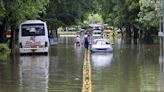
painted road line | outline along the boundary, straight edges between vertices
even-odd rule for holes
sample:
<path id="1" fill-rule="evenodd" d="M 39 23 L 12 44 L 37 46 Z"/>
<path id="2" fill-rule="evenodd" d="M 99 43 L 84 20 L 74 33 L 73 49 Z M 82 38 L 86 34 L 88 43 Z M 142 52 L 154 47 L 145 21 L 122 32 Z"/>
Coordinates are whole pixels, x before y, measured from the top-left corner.
<path id="1" fill-rule="evenodd" d="M 91 71 L 90 58 L 90 51 L 89 50 L 85 50 L 85 54 L 83 68 L 83 81 L 82 88 L 82 92 L 92 92 L 92 88 L 91 77 Z"/>

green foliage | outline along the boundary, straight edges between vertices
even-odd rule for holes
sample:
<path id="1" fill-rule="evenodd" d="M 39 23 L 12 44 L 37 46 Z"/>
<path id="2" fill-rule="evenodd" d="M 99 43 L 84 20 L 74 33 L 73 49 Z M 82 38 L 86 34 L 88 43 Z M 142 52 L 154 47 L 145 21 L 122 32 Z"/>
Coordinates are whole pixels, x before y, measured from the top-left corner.
<path id="1" fill-rule="evenodd" d="M 0 51 L 1 53 L 8 52 L 9 52 L 9 49 L 7 45 L 5 44 L 0 44 Z"/>
<path id="2" fill-rule="evenodd" d="M 0 61 L 2 62 L 3 61 L 7 61 L 8 57 L 8 56 L 10 52 L 9 47 L 8 49 L 7 45 L 3 44 L 0 44 Z"/>
<path id="3" fill-rule="evenodd" d="M 92 23 L 97 23 L 101 22 L 102 24 L 103 20 L 101 16 L 102 15 L 96 14 L 89 14 L 89 16 L 88 16 L 87 20 L 89 24 Z"/>
<path id="4" fill-rule="evenodd" d="M 156 6 L 156 0 L 140 0 L 139 5 L 140 3 L 140 11 L 138 15 L 139 19 L 137 21 L 141 24 L 143 29 L 145 28 L 149 28 L 148 29 L 152 27 L 158 27 L 159 23 L 158 25 L 159 21 L 159 16 L 157 11 L 155 10 Z"/>
<path id="5" fill-rule="evenodd" d="M 0 2 L 0 16 L 4 16 L 4 9 L 3 6 L 4 8 L 3 1 L 2 0 Z"/>
<path id="6" fill-rule="evenodd" d="M 159 15 L 157 11 L 154 9 L 157 7 L 156 2 L 156 0 L 104 0 L 101 2 L 99 1 L 101 5 L 102 11 L 99 12 L 102 14 L 104 21 L 106 22 L 110 22 L 112 25 L 117 26 L 123 26 L 121 27 L 130 26 L 134 26 L 142 30 L 145 29 L 153 27 L 157 28 L 159 24 Z"/>
<path id="7" fill-rule="evenodd" d="M 156 12 L 155 9 L 157 5 L 156 4 L 156 0 L 0 0 L 0 17 L 3 17 L 5 21 L 3 22 L 6 27 L 11 26 L 16 26 L 21 22 L 27 19 L 33 19 L 40 18 L 47 21 L 48 24 L 50 29 L 56 29 L 61 26 L 66 27 L 64 26 L 69 26 L 77 24 L 85 23 L 84 25 L 97 21 L 102 21 L 111 23 L 112 25 L 121 27 L 124 26 L 135 26 L 141 29 L 149 28 L 154 27 L 158 27 L 158 20 L 159 22 L 157 10 Z M 87 19 L 87 24 L 86 22 Z"/>
<path id="8" fill-rule="evenodd" d="M 4 18 L 5 20 L 5 22 L 3 24 L 8 27 L 12 26 L 16 26 L 21 22 L 27 19 L 36 19 L 34 18 L 38 17 L 38 13 L 42 13 L 45 9 L 44 6 L 48 4 L 49 0 L 1 0 L 0 5 L 0 16 Z"/>
<path id="9" fill-rule="evenodd" d="M 97 8 L 94 6 L 98 6 L 98 4 L 96 0 L 51 0 L 47 8 L 46 12 L 43 17 L 43 20 L 46 20 L 48 22 L 49 26 L 51 29 L 55 29 L 61 26 L 69 26 L 77 24 L 80 24 L 85 19 L 87 19 L 89 14 L 93 12 L 97 12 L 96 11 Z"/>

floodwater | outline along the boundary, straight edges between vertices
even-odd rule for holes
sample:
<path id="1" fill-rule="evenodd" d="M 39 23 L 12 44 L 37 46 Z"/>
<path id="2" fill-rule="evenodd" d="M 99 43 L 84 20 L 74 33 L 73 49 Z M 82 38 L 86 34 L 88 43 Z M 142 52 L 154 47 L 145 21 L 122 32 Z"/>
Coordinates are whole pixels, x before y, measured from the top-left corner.
<path id="1" fill-rule="evenodd" d="M 114 46 L 114 53 L 112 54 L 96 54 L 92 55 L 92 80 L 93 88 L 94 92 L 164 92 L 164 66 L 163 62 L 159 63 L 159 45 L 120 45 L 118 44 Z"/>
<path id="2" fill-rule="evenodd" d="M 82 82 L 82 70 L 84 58 L 84 50 L 83 46 L 81 47 L 75 47 L 73 43 L 74 38 L 72 37 L 65 38 L 64 36 L 59 39 L 59 44 L 50 47 L 50 52 L 48 56 L 42 55 L 35 55 L 19 56 L 18 52 L 16 52 L 12 55 L 7 58 L 2 60 L 0 58 L 0 92 L 59 92 L 81 92 Z M 92 78 L 92 84 L 93 92 L 164 92 L 164 60 L 160 59 L 159 45 L 134 45 L 116 44 L 112 46 L 114 47 L 114 53 L 102 53 L 98 54 L 98 53 L 91 54 Z"/>

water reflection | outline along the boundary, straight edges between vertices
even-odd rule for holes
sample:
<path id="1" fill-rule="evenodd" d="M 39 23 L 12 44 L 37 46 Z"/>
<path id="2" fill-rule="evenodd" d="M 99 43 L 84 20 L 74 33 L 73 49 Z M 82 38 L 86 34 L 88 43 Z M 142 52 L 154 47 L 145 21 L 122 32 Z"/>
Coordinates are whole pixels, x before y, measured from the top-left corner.
<path id="1" fill-rule="evenodd" d="M 19 55 L 15 54 L 5 60 L 5 62 L 0 62 L 0 92 L 59 92 L 81 92 L 82 77 L 82 73 L 85 49 L 84 51 L 83 45 L 79 48 L 74 48 L 73 44 L 73 37 L 69 37 L 68 39 L 64 38 L 60 38 L 60 44 L 52 46 L 51 45 L 50 56 L 23 56 L 19 57 Z M 101 53 L 102 54 L 95 53 L 91 55 L 92 76 L 93 90 L 95 92 L 164 92 L 164 61 L 162 54 L 158 63 L 159 55 L 159 45 L 148 45 L 148 46 L 140 44 L 138 45 L 113 44 L 114 50 L 113 54 Z M 121 45 L 120 49 L 118 45 Z M 66 44 L 67 41 L 67 46 Z"/>
<path id="2" fill-rule="evenodd" d="M 80 58 L 81 56 L 81 52 L 82 48 L 83 47 L 79 46 L 74 45 L 74 50 L 75 52 L 74 53 L 77 58 Z"/>
<path id="3" fill-rule="evenodd" d="M 82 68 L 84 56 L 84 50 L 81 50 L 84 48 L 78 47 L 74 48 L 74 37 L 62 37 L 58 40 L 60 40 L 60 42 L 57 46 L 53 46 L 53 49 L 51 49 L 50 60 L 49 75 L 48 92 L 79 92 L 81 91 L 82 75 Z M 57 49 L 54 49 L 55 48 Z M 54 54 L 55 53 L 57 54 Z"/>
<path id="4" fill-rule="evenodd" d="M 20 59 L 20 80 L 22 81 L 20 81 L 22 88 L 21 87 L 22 92 L 48 92 L 48 77 L 49 73 L 48 75 L 49 67 L 49 56 L 21 56 Z"/>
<path id="5" fill-rule="evenodd" d="M 161 79 L 160 83 L 161 87 L 160 85 L 160 91 L 163 92 L 164 90 L 164 60 L 163 56 L 161 56 L 159 57 L 160 69 L 160 81 Z"/>
<path id="6" fill-rule="evenodd" d="M 103 67 L 110 66 L 112 62 L 113 58 L 113 53 L 93 53 L 91 54 L 91 58 L 93 65 L 93 66 L 98 67 Z"/>
<path id="7" fill-rule="evenodd" d="M 0 92 L 12 92 L 10 91 L 15 92 L 22 92 L 18 89 L 20 88 L 19 85 L 20 84 L 19 79 L 19 62 L 16 62 L 20 60 L 17 58 L 17 54 L 14 54 L 14 56 L 10 57 L 10 55 L 9 55 L 2 60 L 2 61 L 0 59 Z M 1 56 L 0 57 L 2 59 Z"/>
<path id="8" fill-rule="evenodd" d="M 115 47 L 114 50 L 113 55 L 112 64 L 110 63 L 104 64 L 100 67 L 103 67 L 101 68 L 95 66 L 99 64 L 97 64 L 95 65 L 93 60 L 97 60 L 98 63 L 98 57 L 95 56 L 95 59 L 92 60 L 93 64 L 92 65 L 92 79 L 93 87 L 94 92 L 162 92 L 164 91 L 159 91 L 160 84 L 161 79 L 159 79 L 159 65 L 158 60 L 159 52 L 158 45 L 153 45 L 149 46 L 143 45 L 137 46 L 139 45 L 123 45 L 123 48 L 116 48 L 118 47 L 116 43 L 114 46 Z M 104 60 L 100 59 L 100 63 Z M 103 65 L 106 65 L 105 68 Z"/>

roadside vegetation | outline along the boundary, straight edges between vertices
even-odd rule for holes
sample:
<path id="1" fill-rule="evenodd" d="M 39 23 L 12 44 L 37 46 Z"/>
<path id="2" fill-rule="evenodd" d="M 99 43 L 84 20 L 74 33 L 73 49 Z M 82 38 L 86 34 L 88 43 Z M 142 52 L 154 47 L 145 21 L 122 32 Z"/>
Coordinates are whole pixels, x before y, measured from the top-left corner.
<path id="1" fill-rule="evenodd" d="M 5 44 L 0 44 L 0 52 L 3 53 L 10 51 L 9 50 L 7 45 Z"/>
<path id="2" fill-rule="evenodd" d="M 10 51 L 7 45 L 8 44 L 0 44 L 0 61 L 6 61 L 7 57 L 8 56 Z"/>

